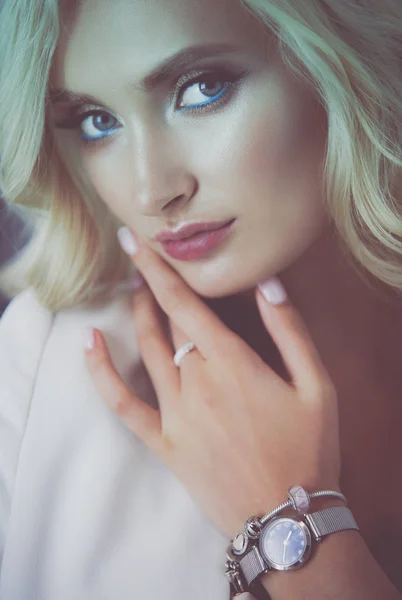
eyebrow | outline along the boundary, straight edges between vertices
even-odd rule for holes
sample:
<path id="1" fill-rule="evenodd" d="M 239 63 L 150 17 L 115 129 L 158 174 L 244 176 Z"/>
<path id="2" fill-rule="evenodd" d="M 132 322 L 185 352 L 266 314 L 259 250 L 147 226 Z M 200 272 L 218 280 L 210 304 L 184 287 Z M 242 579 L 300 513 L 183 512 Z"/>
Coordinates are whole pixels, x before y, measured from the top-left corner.
<path id="1" fill-rule="evenodd" d="M 150 92 L 175 75 L 188 68 L 190 64 L 201 59 L 226 54 L 238 53 L 242 48 L 233 44 L 214 43 L 216 44 L 199 45 L 189 46 L 179 51 L 165 60 L 136 84 L 132 84 L 128 87 L 134 87 L 146 92 Z M 62 89 L 49 88 L 48 93 L 49 100 L 52 104 L 63 103 L 71 104 L 88 103 L 99 103 L 93 96 L 80 94 Z"/>

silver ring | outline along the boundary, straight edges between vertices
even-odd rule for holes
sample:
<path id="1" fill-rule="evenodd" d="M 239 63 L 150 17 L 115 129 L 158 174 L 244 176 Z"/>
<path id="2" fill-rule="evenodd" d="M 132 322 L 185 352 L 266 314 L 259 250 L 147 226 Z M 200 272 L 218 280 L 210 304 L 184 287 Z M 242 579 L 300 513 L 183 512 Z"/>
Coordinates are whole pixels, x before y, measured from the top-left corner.
<path id="1" fill-rule="evenodd" d="M 181 361 L 184 356 L 196 347 L 194 342 L 189 341 L 185 343 L 182 347 L 177 350 L 175 354 L 173 359 L 176 366 L 179 367 Z"/>

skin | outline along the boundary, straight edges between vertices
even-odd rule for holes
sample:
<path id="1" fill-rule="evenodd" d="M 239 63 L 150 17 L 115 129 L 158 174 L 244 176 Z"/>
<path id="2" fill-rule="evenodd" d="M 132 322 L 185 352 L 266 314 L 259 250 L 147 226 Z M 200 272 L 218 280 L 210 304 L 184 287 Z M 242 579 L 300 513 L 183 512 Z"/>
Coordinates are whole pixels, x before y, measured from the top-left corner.
<path id="1" fill-rule="evenodd" d="M 402 457 L 398 425 L 402 417 L 399 398 L 401 319 L 400 305 L 374 293 L 346 260 L 330 224 L 322 191 L 327 132 L 325 113 L 313 91 L 297 80 L 280 58 L 273 37 L 231 0 L 166 0 L 162 3 L 151 3 L 146 0 L 85 0 L 78 13 L 66 15 L 50 85 L 94 96 L 98 101 L 93 107 L 113 115 L 109 127 L 116 130 L 103 146 L 83 146 L 78 131 L 55 129 L 56 142 L 66 162 L 78 155 L 81 167 L 109 209 L 169 263 L 234 332 L 238 333 L 263 359 L 283 371 L 272 341 L 261 326 L 253 291 L 258 283 L 278 274 L 304 321 L 337 390 L 341 428 L 342 488 L 374 555 L 386 571 L 388 548 L 380 550 L 383 534 L 378 527 L 378 516 L 387 513 L 390 531 L 402 530 L 399 507 L 392 500 L 402 489 L 389 469 L 389 455 Z M 189 45 L 221 42 L 240 46 L 238 53 L 226 58 L 210 58 L 193 65 L 200 72 L 224 66 L 236 74 L 246 71 L 237 90 L 218 109 L 191 114 L 180 110 L 168 96 L 173 80 L 148 93 L 138 88 L 138 81 L 168 56 Z M 202 260 L 184 262 L 170 258 L 151 238 L 159 231 L 187 221 L 218 221 L 236 217 L 236 229 L 223 245 Z M 188 105 L 208 101 L 195 82 L 181 93 L 181 103 Z M 59 123 L 67 108 L 61 103 L 53 107 L 54 122 Z M 85 132 L 99 136 L 94 119 L 87 118 Z M 396 582 L 396 572 L 389 575 Z"/>

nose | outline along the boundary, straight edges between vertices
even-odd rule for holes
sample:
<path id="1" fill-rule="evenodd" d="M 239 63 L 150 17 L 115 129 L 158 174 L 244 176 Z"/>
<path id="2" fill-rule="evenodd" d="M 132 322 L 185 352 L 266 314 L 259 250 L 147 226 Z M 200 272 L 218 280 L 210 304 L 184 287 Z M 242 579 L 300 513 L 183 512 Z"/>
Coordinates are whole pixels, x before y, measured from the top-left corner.
<path id="1" fill-rule="evenodd" d="M 138 213 L 145 216 L 156 216 L 173 217 L 182 212 L 183 207 L 193 196 L 197 186 L 196 179 L 189 169 L 182 149 L 180 149 L 178 139 L 164 122 L 156 123 L 155 113 L 149 124 L 142 123 L 136 126 L 133 146 L 133 164 L 132 164 L 134 199 Z"/>

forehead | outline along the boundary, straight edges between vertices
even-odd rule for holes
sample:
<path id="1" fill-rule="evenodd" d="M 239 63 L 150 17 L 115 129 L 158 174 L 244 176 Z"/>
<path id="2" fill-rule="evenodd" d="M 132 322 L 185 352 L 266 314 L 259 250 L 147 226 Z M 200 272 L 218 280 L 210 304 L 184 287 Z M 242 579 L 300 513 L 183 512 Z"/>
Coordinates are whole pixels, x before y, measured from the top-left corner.
<path id="1" fill-rule="evenodd" d="M 239 0 L 83 0 L 74 10 L 63 14 L 61 31 L 52 71 L 52 85 L 59 88 L 86 90 L 102 80 L 104 86 L 119 86 L 118 82 L 142 78 L 163 59 L 185 47 L 198 44 L 221 43 L 235 44 L 249 50 L 262 49 L 267 45 L 268 35 L 266 29 L 242 7 Z M 72 3 L 67 2 L 65 6 L 72 7 Z"/>

